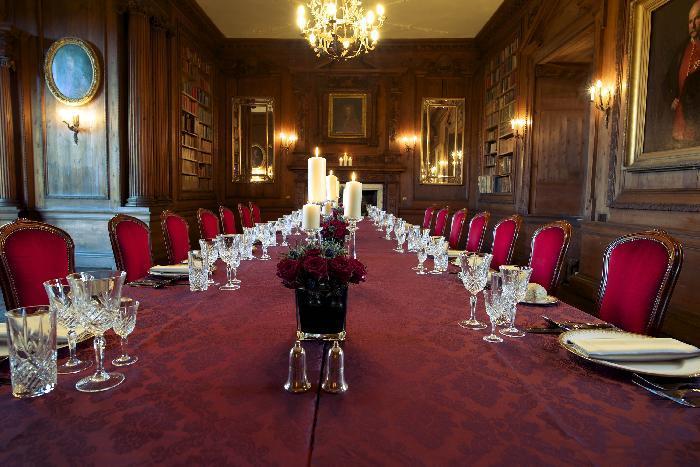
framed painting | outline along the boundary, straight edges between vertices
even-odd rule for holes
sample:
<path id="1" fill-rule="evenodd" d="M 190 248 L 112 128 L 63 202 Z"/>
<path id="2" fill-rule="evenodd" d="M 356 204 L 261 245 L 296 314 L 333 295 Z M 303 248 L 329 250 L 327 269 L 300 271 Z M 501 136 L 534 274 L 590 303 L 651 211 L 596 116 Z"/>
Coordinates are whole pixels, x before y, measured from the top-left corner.
<path id="1" fill-rule="evenodd" d="M 96 94 L 100 84 L 101 70 L 97 54 L 90 44 L 80 38 L 67 37 L 58 40 L 53 43 L 47 52 L 44 65 L 45 80 L 50 91 L 56 99 L 67 105 L 81 105 L 90 101 Z"/>
<path id="2" fill-rule="evenodd" d="M 628 170 L 651 170 L 700 166 L 700 0 L 634 0 L 630 3 L 628 48 L 630 52 L 629 72 L 630 80 L 627 115 L 627 144 L 626 165 Z"/>
<path id="3" fill-rule="evenodd" d="M 328 137 L 334 139 L 358 139 L 367 137 L 367 93 L 334 93 L 332 92 L 328 94 L 328 120 L 327 124 L 328 132 Z"/>

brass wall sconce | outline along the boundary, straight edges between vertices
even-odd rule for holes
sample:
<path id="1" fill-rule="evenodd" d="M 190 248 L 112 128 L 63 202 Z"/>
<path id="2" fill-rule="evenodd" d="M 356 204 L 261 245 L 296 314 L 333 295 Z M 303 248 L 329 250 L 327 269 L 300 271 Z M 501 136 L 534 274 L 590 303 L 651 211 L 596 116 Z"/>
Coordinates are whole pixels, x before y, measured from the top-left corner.
<path id="1" fill-rule="evenodd" d="M 283 152 L 288 152 L 293 149 L 296 143 L 297 139 L 297 135 L 293 133 L 289 133 L 281 132 L 279 135 L 280 143 L 280 147 Z"/>
<path id="2" fill-rule="evenodd" d="M 589 88 L 590 97 L 592 102 L 598 110 L 602 111 L 605 115 L 606 128 L 608 128 L 610 111 L 611 111 L 612 101 L 614 94 L 614 88 L 611 86 L 604 86 L 601 80 L 597 80 L 596 83 Z"/>
<path id="3" fill-rule="evenodd" d="M 514 137 L 520 139 L 524 137 L 528 124 L 527 119 L 521 118 L 511 119 L 511 129 L 512 127 Z"/>
<path id="4" fill-rule="evenodd" d="M 66 125 L 69 130 L 73 132 L 73 139 L 75 144 L 78 145 L 78 134 L 80 131 L 80 119 L 78 113 L 74 113 L 71 118 L 71 123 L 64 119 L 63 121 Z"/>
<path id="5" fill-rule="evenodd" d="M 401 136 L 400 142 L 404 145 L 404 149 L 406 153 L 409 153 L 415 150 L 416 145 L 419 138 L 415 135 L 406 135 L 402 137 Z"/>

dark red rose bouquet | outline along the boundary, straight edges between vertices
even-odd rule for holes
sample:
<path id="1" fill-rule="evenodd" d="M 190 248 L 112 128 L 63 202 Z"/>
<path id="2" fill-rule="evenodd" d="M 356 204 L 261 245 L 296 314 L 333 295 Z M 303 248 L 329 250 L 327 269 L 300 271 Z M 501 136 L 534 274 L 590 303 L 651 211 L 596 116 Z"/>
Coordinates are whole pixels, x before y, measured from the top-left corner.
<path id="1" fill-rule="evenodd" d="M 342 218 L 329 217 L 329 219 L 324 221 L 321 225 L 321 235 L 324 240 L 328 240 L 340 243 L 344 243 L 345 236 L 349 234 L 348 225 Z"/>
<path id="2" fill-rule="evenodd" d="M 360 261 L 348 257 L 343 247 L 334 241 L 325 240 L 319 245 L 302 245 L 291 249 L 280 261 L 277 266 L 277 276 L 281 279 L 284 286 L 293 289 L 303 289 L 322 292 L 336 292 L 349 284 L 357 284 L 364 281 L 367 273 L 366 268 Z"/>

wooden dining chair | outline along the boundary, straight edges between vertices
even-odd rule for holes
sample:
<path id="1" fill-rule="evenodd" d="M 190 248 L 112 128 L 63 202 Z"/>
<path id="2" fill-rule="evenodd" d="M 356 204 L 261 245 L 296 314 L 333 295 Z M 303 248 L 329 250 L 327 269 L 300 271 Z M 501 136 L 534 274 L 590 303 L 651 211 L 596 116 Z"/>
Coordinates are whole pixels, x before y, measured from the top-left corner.
<path id="1" fill-rule="evenodd" d="M 205 239 L 210 241 L 220 234 L 219 223 L 219 219 L 212 211 L 202 208 L 198 208 L 197 215 L 198 223 L 200 234 L 200 238 Z"/>
<path id="2" fill-rule="evenodd" d="M 480 253 L 482 249 L 486 231 L 490 217 L 490 212 L 480 212 L 473 216 L 474 217 L 470 220 L 465 251 Z"/>
<path id="3" fill-rule="evenodd" d="M 468 213 L 467 209 L 462 209 L 455 212 L 450 223 L 450 231 L 448 239 L 449 249 L 459 250 L 464 249 L 465 243 L 465 231 L 464 227 L 466 223 L 466 218 Z"/>
<path id="4" fill-rule="evenodd" d="M 118 214 L 111 219 L 108 224 L 108 231 L 117 270 L 124 271 L 126 275 L 126 282 L 132 282 L 147 276 L 153 264 L 152 255 L 150 231 L 146 223 L 134 217 L 122 214 Z"/>
<path id="5" fill-rule="evenodd" d="M 189 226 L 186 220 L 182 217 L 169 210 L 166 210 L 161 213 L 161 225 L 164 237 L 167 257 L 170 264 L 178 264 L 187 259 L 190 248 L 189 233 Z"/>
<path id="6" fill-rule="evenodd" d="M 449 207 L 447 206 L 438 211 L 435 217 L 435 221 L 431 235 L 436 236 L 444 236 L 445 232 L 448 222 L 447 222 L 449 215 Z"/>
<path id="7" fill-rule="evenodd" d="M 556 290 L 564 260 L 570 242 L 572 231 L 571 225 L 565 221 L 556 221 L 540 227 L 534 232 L 531 245 L 531 253 L 529 263 L 532 270 L 530 282 L 539 284 L 546 289 L 548 293 L 552 293 Z"/>
<path id="8" fill-rule="evenodd" d="M 222 230 L 224 234 L 235 234 L 237 233 L 235 217 L 234 212 L 230 209 L 220 204 L 219 209 L 220 218 L 222 226 Z"/>
<path id="9" fill-rule="evenodd" d="M 238 207 L 239 214 L 242 227 L 253 227 L 254 223 L 252 217 L 252 215 L 249 208 L 246 204 L 242 203 L 238 203 L 237 207 Z"/>
<path id="10" fill-rule="evenodd" d="M 663 230 L 650 230 L 619 237 L 609 244 L 604 253 L 604 262 L 597 303 L 598 314 L 599 318 L 629 332 L 656 336 L 661 328 L 666 310 L 680 272 L 683 260 L 683 249 L 679 242 Z"/>
<path id="11" fill-rule="evenodd" d="M 261 223 L 261 211 L 258 205 L 255 203 L 251 201 L 250 203 L 249 201 L 249 206 L 252 219 L 254 224 Z"/>
<path id="12" fill-rule="evenodd" d="M 516 214 L 505 218 L 498 222 L 493 230 L 493 239 L 491 251 L 492 257 L 490 269 L 498 270 L 501 265 L 506 265 L 511 264 L 512 258 L 519 233 L 522 223 L 522 216 Z"/>
<path id="13" fill-rule="evenodd" d="M 49 304 L 43 282 L 53 279 L 62 279 L 75 270 L 74 243 L 69 234 L 60 228 L 41 222 L 22 218 L 0 227 L 0 282 L 6 309 Z"/>

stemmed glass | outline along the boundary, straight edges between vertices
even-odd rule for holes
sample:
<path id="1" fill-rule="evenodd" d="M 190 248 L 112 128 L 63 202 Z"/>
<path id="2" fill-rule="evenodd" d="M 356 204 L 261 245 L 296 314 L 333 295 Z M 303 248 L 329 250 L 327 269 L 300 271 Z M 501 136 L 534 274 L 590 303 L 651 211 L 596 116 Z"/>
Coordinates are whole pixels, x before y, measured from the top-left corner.
<path id="1" fill-rule="evenodd" d="M 406 240 L 406 234 L 405 221 L 399 218 L 395 224 L 394 231 L 397 241 L 397 247 L 393 250 L 400 253 L 404 253 L 403 245 Z"/>
<path id="2" fill-rule="evenodd" d="M 385 219 L 386 232 L 385 239 L 387 240 L 391 240 L 391 233 L 393 229 L 394 225 L 395 219 L 393 214 L 387 214 L 386 218 Z"/>
<path id="3" fill-rule="evenodd" d="M 110 389 L 122 383 L 126 377 L 120 373 L 107 373 L 104 368 L 104 356 L 105 342 L 104 333 L 112 327 L 119 311 L 122 289 L 126 273 L 121 271 L 95 271 L 91 272 L 69 274 L 67 278 L 70 285 L 80 324 L 94 336 L 94 346 L 96 357 L 96 370 L 94 374 L 80 380 L 76 384 L 76 389 L 83 392 L 96 392 Z"/>
<path id="4" fill-rule="evenodd" d="M 281 246 L 288 246 L 287 238 L 290 234 L 291 236 L 292 226 L 292 222 L 290 216 L 287 215 L 283 217 L 282 222 L 282 242 Z"/>
<path id="5" fill-rule="evenodd" d="M 491 326 L 491 333 L 483 338 L 484 341 L 495 343 L 503 342 L 503 339 L 496 334 L 495 330 L 502 311 L 502 299 L 501 295 L 502 291 L 500 287 L 494 286 L 492 282 L 492 287 L 488 290 L 483 291 L 486 312 L 489 318 Z"/>
<path id="6" fill-rule="evenodd" d="M 206 264 L 207 272 L 207 285 L 220 285 L 213 280 L 212 272 L 214 264 L 218 258 L 218 251 L 216 245 L 214 241 L 210 241 L 203 239 L 199 239 L 200 246 L 200 250 L 202 254 L 204 260 Z"/>
<path id="7" fill-rule="evenodd" d="M 428 273 L 433 274 L 440 274 L 444 271 L 441 270 L 440 257 L 442 253 L 445 248 L 445 241 L 443 237 L 439 236 L 433 236 L 429 237 L 428 250 L 428 254 L 433 255 L 433 269 Z"/>
<path id="8" fill-rule="evenodd" d="M 503 288 L 503 310 L 508 319 L 508 327 L 499 331 L 502 335 L 517 338 L 522 337 L 526 334 L 515 326 L 515 321 L 517 308 L 517 304 L 524 299 L 527 291 L 527 287 L 532 271 L 531 267 L 505 266 L 500 266 L 500 272 L 502 276 Z"/>
<path id="9" fill-rule="evenodd" d="M 128 366 L 138 361 L 138 357 L 129 355 L 127 351 L 128 339 L 128 335 L 132 333 L 135 327 L 137 311 L 139 306 L 139 302 L 123 296 L 113 327 L 114 332 L 121 337 L 121 355 L 117 358 L 111 361 L 114 366 Z"/>
<path id="10" fill-rule="evenodd" d="M 458 324 L 464 328 L 478 330 L 486 328 L 486 324 L 479 321 L 475 318 L 476 312 L 477 294 L 484 289 L 487 281 L 489 268 L 492 258 L 492 254 L 482 253 L 469 253 L 465 252 L 460 255 L 460 263 L 463 275 L 462 280 L 464 286 L 470 294 L 470 318 L 466 320 L 462 320 Z"/>
<path id="11" fill-rule="evenodd" d="M 426 275 L 427 273 L 424 267 L 424 262 L 426 261 L 428 254 L 427 247 L 428 249 L 428 244 L 425 242 L 423 237 L 419 237 L 417 240 L 416 249 L 418 260 L 418 265 L 414 268 L 417 272 L 418 275 Z"/>
<path id="12" fill-rule="evenodd" d="M 273 237 L 275 234 L 275 230 L 265 223 L 260 226 L 260 236 L 263 250 L 260 260 L 270 260 L 271 258 L 268 252 L 268 248 L 273 245 Z"/>
<path id="13" fill-rule="evenodd" d="M 240 263 L 240 248 L 241 234 L 231 234 L 229 235 L 220 235 L 216 240 L 220 258 L 226 263 L 227 269 L 227 282 L 219 287 L 220 290 L 238 290 L 241 286 L 236 282 L 234 264 L 236 268 Z"/>
<path id="14" fill-rule="evenodd" d="M 76 308 L 73 304 L 69 286 L 59 279 L 54 279 L 43 283 L 45 289 L 48 297 L 50 307 L 55 309 L 58 323 L 68 329 L 68 336 L 69 357 L 67 361 L 57 367 L 57 374 L 70 374 L 77 373 L 93 365 L 91 361 L 83 361 L 76 357 L 77 334 L 76 329 L 78 325 L 78 317 L 76 313 Z"/>

